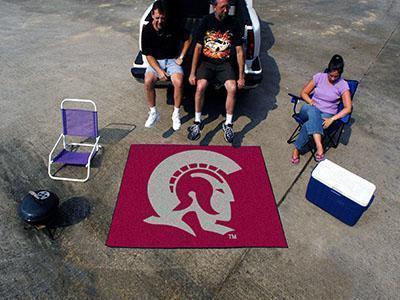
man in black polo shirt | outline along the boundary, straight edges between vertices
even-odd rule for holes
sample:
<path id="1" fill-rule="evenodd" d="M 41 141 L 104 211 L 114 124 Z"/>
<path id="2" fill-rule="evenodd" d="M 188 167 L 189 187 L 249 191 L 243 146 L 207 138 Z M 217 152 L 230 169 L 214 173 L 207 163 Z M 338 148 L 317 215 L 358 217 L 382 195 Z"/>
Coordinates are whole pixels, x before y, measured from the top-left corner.
<path id="1" fill-rule="evenodd" d="M 160 115 L 156 108 L 156 99 L 155 84 L 158 79 L 164 81 L 171 79 L 174 89 L 174 110 L 172 115 L 173 129 L 178 130 L 181 126 L 179 110 L 182 101 L 183 87 L 183 71 L 181 65 L 185 55 L 190 45 L 191 40 L 190 35 L 181 28 L 172 25 L 172 22 L 166 22 L 166 9 L 160 1 L 156 1 L 153 5 L 151 13 L 152 21 L 143 27 L 142 36 L 142 53 L 145 55 L 149 65 L 145 73 L 144 84 L 148 105 L 150 110 L 148 118 L 145 124 L 147 128 L 153 127 L 155 123 L 159 120 Z M 183 45 L 182 49 L 179 53 L 179 46 L 183 40 Z"/>
<path id="2" fill-rule="evenodd" d="M 188 139 L 197 140 L 200 136 L 202 126 L 201 119 L 201 113 L 204 101 L 204 94 L 210 80 L 216 80 L 224 84 L 227 91 L 226 106 L 226 120 L 223 125 L 224 137 L 227 142 L 232 143 L 234 136 L 234 132 L 232 126 L 233 113 L 235 104 L 235 97 L 237 88 L 241 89 L 245 86 L 244 73 L 244 55 L 242 46 L 241 33 L 240 27 L 234 18 L 228 15 L 230 6 L 228 0 L 215 0 L 213 3 L 214 13 L 204 17 L 197 32 L 196 43 L 189 80 L 190 84 L 196 85 L 195 102 L 195 122 L 189 129 Z M 238 77 L 232 65 L 236 63 L 238 66 Z"/>

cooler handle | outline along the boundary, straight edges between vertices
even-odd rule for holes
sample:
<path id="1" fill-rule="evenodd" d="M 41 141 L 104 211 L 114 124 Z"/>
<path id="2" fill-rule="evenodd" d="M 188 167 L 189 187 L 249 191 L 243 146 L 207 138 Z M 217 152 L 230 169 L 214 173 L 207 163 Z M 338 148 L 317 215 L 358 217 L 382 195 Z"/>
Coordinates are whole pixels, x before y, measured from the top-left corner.
<path id="1" fill-rule="evenodd" d="M 335 194 L 341 197 L 342 197 L 342 195 L 336 191 L 332 189 L 330 191 Z"/>

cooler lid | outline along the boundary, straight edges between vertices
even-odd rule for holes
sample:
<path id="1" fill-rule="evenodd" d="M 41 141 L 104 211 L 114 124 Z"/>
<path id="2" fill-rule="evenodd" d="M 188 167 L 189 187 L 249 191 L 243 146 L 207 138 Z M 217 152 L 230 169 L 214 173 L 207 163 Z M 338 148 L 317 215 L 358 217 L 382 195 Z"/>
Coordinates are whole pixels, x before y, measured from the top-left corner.
<path id="1" fill-rule="evenodd" d="M 376 187 L 375 185 L 357 175 L 349 171 L 327 159 L 319 163 L 312 173 L 312 177 L 327 186 L 345 196 L 363 207 L 367 206 L 371 199 L 375 191 Z"/>

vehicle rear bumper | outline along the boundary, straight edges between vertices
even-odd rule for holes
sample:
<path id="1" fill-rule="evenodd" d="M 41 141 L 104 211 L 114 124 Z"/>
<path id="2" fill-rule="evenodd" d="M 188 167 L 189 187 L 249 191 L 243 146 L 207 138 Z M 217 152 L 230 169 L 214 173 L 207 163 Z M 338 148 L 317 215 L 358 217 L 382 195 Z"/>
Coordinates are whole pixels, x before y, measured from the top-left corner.
<path id="1" fill-rule="evenodd" d="M 262 74 L 261 63 L 258 57 L 253 60 L 252 64 L 250 69 L 246 70 L 245 75 L 245 89 L 251 89 L 257 87 L 262 80 L 263 76 Z M 144 83 L 144 77 L 146 69 L 145 65 L 143 61 L 141 52 L 139 52 L 135 60 L 134 65 L 131 69 L 132 76 L 139 82 Z M 157 81 L 156 86 L 168 86 L 172 85 L 171 81 Z"/>

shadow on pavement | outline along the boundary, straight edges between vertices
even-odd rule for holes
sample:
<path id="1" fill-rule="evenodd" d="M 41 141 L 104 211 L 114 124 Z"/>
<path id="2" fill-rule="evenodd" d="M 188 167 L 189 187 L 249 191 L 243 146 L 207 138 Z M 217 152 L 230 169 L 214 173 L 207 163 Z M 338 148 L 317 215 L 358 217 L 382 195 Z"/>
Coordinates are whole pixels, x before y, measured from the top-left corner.
<path id="1" fill-rule="evenodd" d="M 56 215 L 54 220 L 51 225 L 52 228 L 59 228 L 66 227 L 77 224 L 89 216 L 91 211 L 89 201 L 84 197 L 73 197 L 63 202 L 59 207 Z"/>
<path id="2" fill-rule="evenodd" d="M 281 76 L 276 61 L 268 52 L 274 46 L 275 40 L 271 28 L 273 24 L 264 21 L 260 21 L 261 31 L 261 37 L 260 58 L 263 71 L 263 80 L 256 89 L 249 91 L 247 95 L 239 99 L 234 118 L 237 119 L 242 116 L 246 116 L 251 121 L 245 125 L 241 131 L 235 132 L 235 139 L 232 146 L 238 147 L 241 145 L 247 133 L 259 125 L 262 121 L 267 119 L 268 112 L 277 108 L 277 101 L 276 97 L 280 91 L 280 84 Z"/>
<path id="3" fill-rule="evenodd" d="M 136 129 L 136 125 L 135 124 L 123 123 L 108 123 L 104 128 L 100 129 L 99 134 L 101 136 L 100 140 L 100 144 L 115 144 L 119 142 L 134 130 Z"/>
<path id="4" fill-rule="evenodd" d="M 53 240 L 57 239 L 61 235 L 65 228 L 79 223 L 88 217 L 91 213 L 91 209 L 89 201 L 84 197 L 74 197 L 65 201 L 59 206 L 57 211 L 54 217 L 51 221 L 47 226 L 48 236 Z"/>

